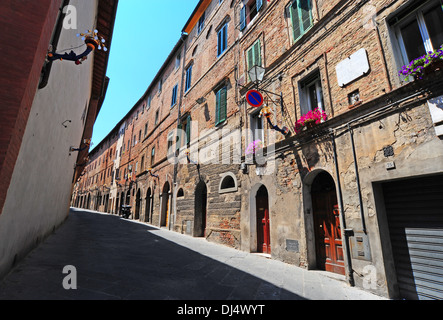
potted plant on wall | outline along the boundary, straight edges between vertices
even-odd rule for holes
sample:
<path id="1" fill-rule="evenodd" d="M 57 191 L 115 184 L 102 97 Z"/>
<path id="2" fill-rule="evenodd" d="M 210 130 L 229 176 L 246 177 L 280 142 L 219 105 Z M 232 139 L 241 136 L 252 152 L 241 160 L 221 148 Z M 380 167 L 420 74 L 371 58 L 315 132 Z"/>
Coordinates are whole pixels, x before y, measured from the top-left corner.
<path id="1" fill-rule="evenodd" d="M 322 110 L 318 108 L 315 109 L 310 111 L 306 114 L 301 117 L 295 124 L 295 130 L 297 134 L 303 131 L 303 130 L 310 129 L 323 122 L 327 120 L 327 114 Z"/>
<path id="2" fill-rule="evenodd" d="M 438 70 L 443 70 L 443 44 L 440 48 L 434 51 L 430 51 L 425 55 L 413 60 L 407 65 L 403 66 L 399 73 L 401 75 L 406 76 L 405 81 L 409 81 L 410 77 L 418 79 L 422 79 L 424 75 L 429 74 Z"/>

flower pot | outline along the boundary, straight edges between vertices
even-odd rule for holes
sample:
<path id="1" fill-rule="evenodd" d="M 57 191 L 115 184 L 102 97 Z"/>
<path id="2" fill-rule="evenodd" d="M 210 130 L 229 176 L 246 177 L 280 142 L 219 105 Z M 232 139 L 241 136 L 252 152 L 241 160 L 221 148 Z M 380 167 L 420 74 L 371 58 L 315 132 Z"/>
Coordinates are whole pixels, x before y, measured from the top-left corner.
<path id="1" fill-rule="evenodd" d="M 310 121 L 305 123 L 306 127 L 308 130 L 314 128 L 316 124 L 315 121 Z"/>
<path id="2" fill-rule="evenodd" d="M 426 76 L 431 74 L 437 71 L 443 71 L 443 60 L 439 59 L 441 60 L 434 62 L 427 67 L 423 69 L 423 74 Z"/>

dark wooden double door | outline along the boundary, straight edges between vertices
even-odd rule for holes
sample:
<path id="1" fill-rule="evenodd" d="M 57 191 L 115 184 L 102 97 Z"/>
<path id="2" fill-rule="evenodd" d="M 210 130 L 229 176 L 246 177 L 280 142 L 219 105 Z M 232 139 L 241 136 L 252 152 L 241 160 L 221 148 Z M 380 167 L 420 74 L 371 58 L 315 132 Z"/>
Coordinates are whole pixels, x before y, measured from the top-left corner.
<path id="1" fill-rule="evenodd" d="M 343 242 L 341 233 L 340 214 L 338 207 L 335 186 L 333 179 L 327 176 L 321 176 L 312 192 L 312 198 L 314 221 L 317 267 L 318 269 L 340 274 L 345 275 L 343 248 Z"/>

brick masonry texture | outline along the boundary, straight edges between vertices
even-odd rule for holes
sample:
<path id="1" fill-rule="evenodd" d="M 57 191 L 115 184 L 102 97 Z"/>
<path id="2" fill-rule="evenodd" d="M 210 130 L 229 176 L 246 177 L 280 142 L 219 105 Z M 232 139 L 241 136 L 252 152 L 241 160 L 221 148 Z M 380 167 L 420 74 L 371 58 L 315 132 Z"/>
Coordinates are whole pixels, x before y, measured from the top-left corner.
<path id="1" fill-rule="evenodd" d="M 97 197 L 97 192 L 103 184 L 97 164 L 112 149 L 114 158 L 120 160 L 120 179 L 107 180 L 106 184 L 117 197 L 109 198 L 108 212 L 117 214 L 120 194 L 128 195 L 135 217 L 146 222 L 192 236 L 199 236 L 203 183 L 207 188 L 204 234 L 207 240 L 250 252 L 259 252 L 256 197 L 261 185 L 266 187 L 269 204 L 271 257 L 308 269 L 318 269 L 312 208 L 311 188 L 319 173 L 326 172 L 340 188 L 343 205 L 341 217 L 347 228 L 360 232 L 365 221 L 371 246 L 372 259 L 368 261 L 345 256 L 345 269 L 354 274 L 355 285 L 364 287 L 361 275 L 368 265 L 377 269 L 377 285 L 370 290 L 380 295 L 395 297 L 395 280 L 392 275 L 392 258 L 383 255 L 387 238 L 381 231 L 386 229 L 380 202 L 373 195 L 374 185 L 395 179 L 442 173 L 443 145 L 436 135 L 427 104 L 429 98 L 442 95 L 440 70 L 421 81 L 406 83 L 397 75 L 402 63 L 390 19 L 406 8 L 407 1 L 361 0 L 309 1 L 312 14 L 312 25 L 299 39 L 294 39 L 288 9 L 291 2 L 281 0 L 263 1 L 263 7 L 253 19 L 247 19 L 247 26 L 241 31 L 240 11 L 255 1 L 213 1 L 206 9 L 204 28 L 198 34 L 196 26 L 179 41 L 145 94 L 107 138 L 90 153 L 91 161 L 83 178 L 77 182 L 73 197 L 75 206 L 92 207 L 103 211 L 106 204 Z M 180 163 L 175 165 L 168 162 L 168 135 L 178 127 L 183 127 L 188 119 L 192 118 L 191 143 L 179 147 L 180 160 L 186 159 L 185 149 L 205 150 L 213 144 L 208 133 L 220 134 L 225 130 L 246 132 L 253 127 L 252 118 L 257 110 L 246 103 L 244 94 L 255 86 L 248 79 L 247 51 L 259 39 L 261 60 L 266 73 L 260 88 L 273 112 L 271 123 L 291 128 L 291 135 L 286 137 L 277 132 L 275 144 L 267 134 L 264 138 L 266 145 L 275 147 L 275 169 L 272 175 L 260 175 L 262 168 L 253 163 L 245 166 L 246 159 L 244 154 L 250 140 L 243 134 L 240 142 L 228 148 L 213 149 L 221 158 L 229 149 L 231 164 Z M 302 86 L 305 80 L 315 74 L 319 75 L 323 105 L 329 119 L 315 128 L 295 135 L 294 126 L 306 103 Z M 370 71 L 343 87 L 338 84 L 336 66 L 361 49 L 365 49 Z M 227 89 L 227 120 L 216 126 L 216 92 L 225 85 Z M 360 176 L 360 189 L 363 207 L 361 211 L 349 127 L 354 134 L 355 150 Z M 227 22 L 227 49 L 217 57 L 218 33 Z M 219 189 L 227 173 L 235 177 L 236 188 L 225 193 Z M 189 91 L 184 90 L 186 70 L 192 64 L 192 81 Z M 349 95 L 357 90 L 361 101 L 356 105 L 350 105 Z M 171 108 L 171 96 L 174 85 L 178 85 L 177 104 Z M 242 163 L 232 163 L 234 150 L 241 150 Z M 383 150 L 388 145 L 394 149 L 394 157 L 384 157 Z M 124 153 L 114 149 L 118 139 L 125 144 Z M 125 179 L 123 173 L 132 164 L 132 179 Z M 396 170 L 386 170 L 386 163 L 396 161 Z M 290 241 L 297 243 L 298 250 L 288 248 Z M 421 150 L 423 157 L 420 161 L 416 150 Z M 158 90 L 160 78 L 163 82 L 162 91 Z M 272 129 L 264 120 L 263 129 Z M 150 156 L 155 146 L 155 157 Z M 376 24 L 370 24 L 374 16 Z M 436 150 L 435 156 L 429 150 Z"/>

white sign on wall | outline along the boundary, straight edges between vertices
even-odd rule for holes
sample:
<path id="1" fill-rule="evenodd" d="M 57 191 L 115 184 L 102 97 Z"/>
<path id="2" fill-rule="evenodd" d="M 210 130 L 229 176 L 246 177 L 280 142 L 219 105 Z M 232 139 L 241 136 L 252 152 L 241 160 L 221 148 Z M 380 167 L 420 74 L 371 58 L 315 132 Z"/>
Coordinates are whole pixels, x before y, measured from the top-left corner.
<path id="1" fill-rule="evenodd" d="M 336 66 L 336 70 L 339 87 L 343 87 L 355 80 L 368 73 L 370 69 L 369 62 L 366 50 L 363 48 L 353 54 L 348 58 L 342 61 Z"/>

